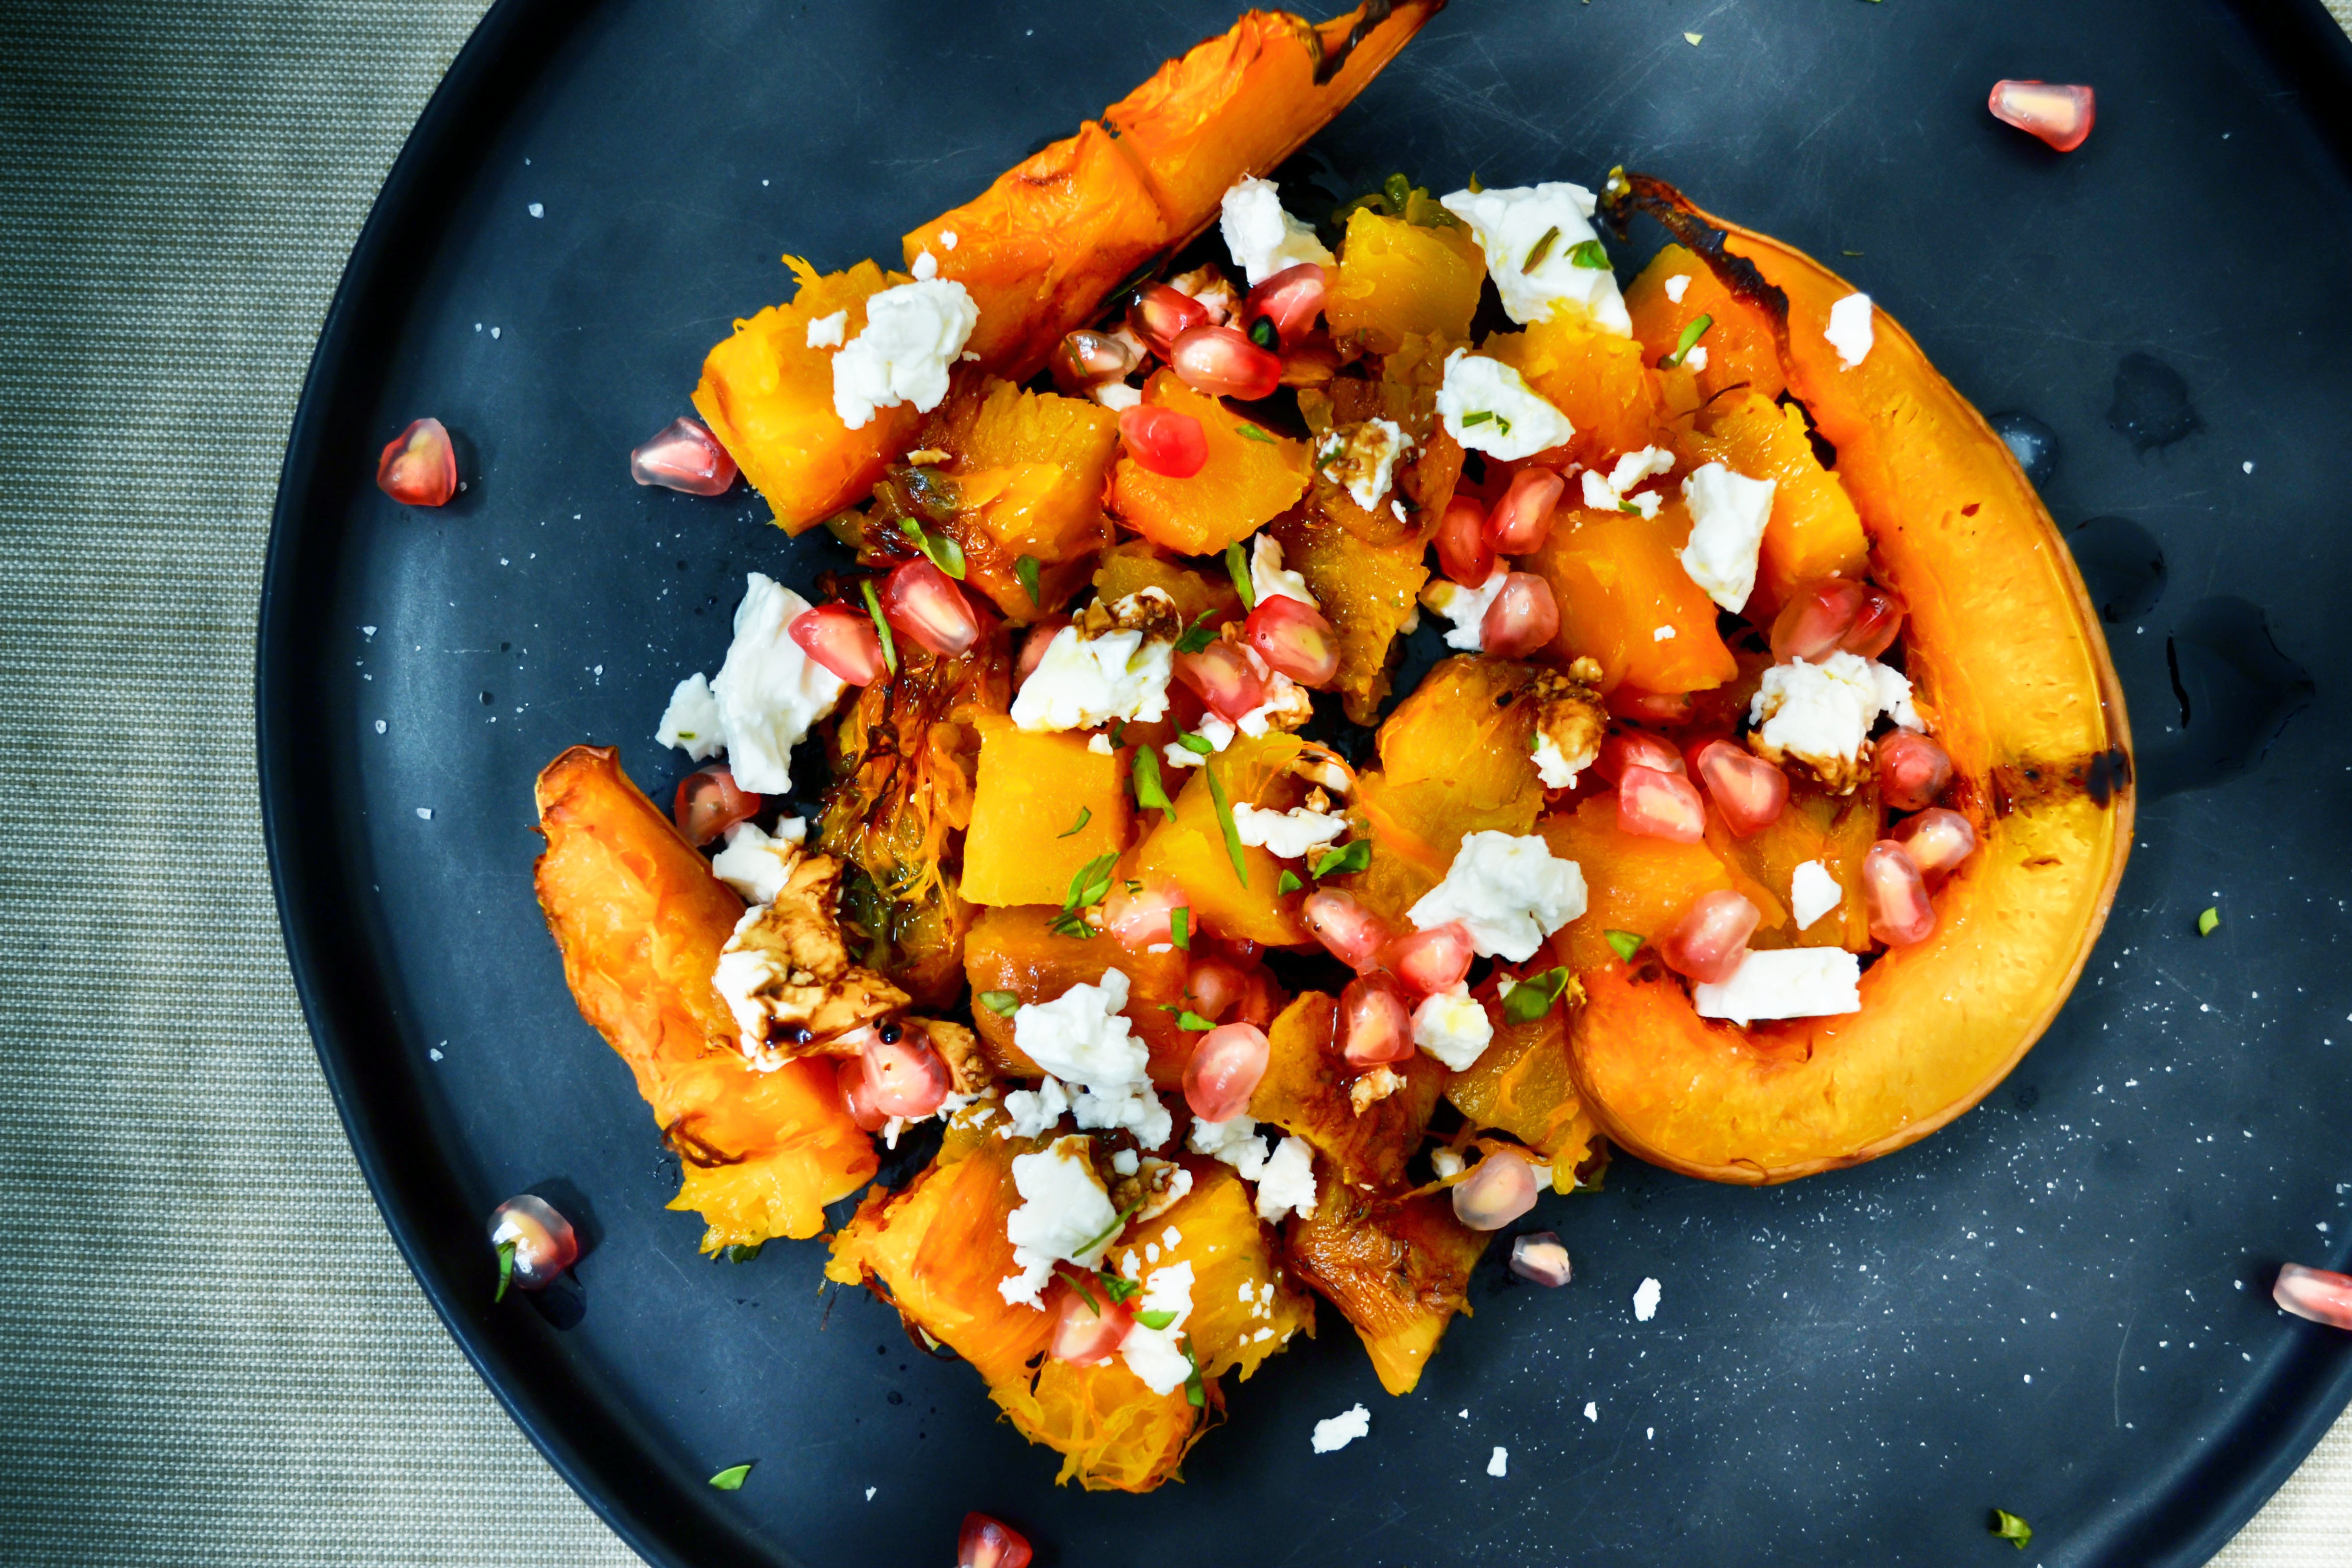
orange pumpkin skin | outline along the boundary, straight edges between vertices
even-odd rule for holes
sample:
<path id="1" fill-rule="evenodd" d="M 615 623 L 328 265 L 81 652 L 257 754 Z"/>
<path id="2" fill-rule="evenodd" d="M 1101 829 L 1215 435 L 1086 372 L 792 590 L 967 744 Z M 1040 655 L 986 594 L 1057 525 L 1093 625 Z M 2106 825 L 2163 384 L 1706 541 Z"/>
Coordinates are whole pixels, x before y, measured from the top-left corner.
<path id="1" fill-rule="evenodd" d="M 1682 989 L 1652 963 L 1591 969 L 1570 1038 L 1578 1083 L 1610 1137 L 1643 1158 L 1712 1180 L 1773 1183 L 1876 1157 L 1916 1141 L 1969 1109 L 2012 1069 L 2063 1003 L 2101 928 L 2129 849 L 2132 810 L 2127 720 L 2093 610 L 2061 539 L 2007 448 L 1890 318 L 1876 316 L 1874 346 L 1861 365 L 1844 368 L 1823 335 L 1830 306 L 1852 288 L 1802 254 L 1690 209 L 1670 187 L 1637 178 L 1634 200 L 1695 238 L 1719 230 L 1727 254 L 1786 296 L 1785 377 L 1838 451 L 1838 472 L 1873 541 L 1876 576 L 1907 599 L 1906 667 L 1956 767 L 1948 800 L 1975 825 L 1980 847 L 1937 895 L 1937 930 L 1925 942 L 1883 953 L 1863 976 L 1859 1014 L 1738 1029 L 1697 1018 Z"/>
<path id="2" fill-rule="evenodd" d="M 583 1016 L 628 1064 L 664 1135 L 686 1163 L 685 1180 L 673 1208 L 700 1210 L 708 1225 L 702 1250 L 816 1235 L 824 1226 L 823 1206 L 852 1193 L 878 1168 L 873 1144 L 842 1108 L 829 1059 L 802 1059 L 767 1075 L 751 1070 L 737 1052 L 735 1021 L 710 983 L 718 956 L 743 910 L 742 901 L 622 773 L 613 749 L 574 746 L 548 764 L 536 784 L 540 829 L 549 842 L 534 870 L 538 897 Z"/>
<path id="3" fill-rule="evenodd" d="M 1310 472 L 1307 445 L 1265 430 L 1252 418 L 1232 413 L 1220 402 L 1192 390 L 1165 368 L 1152 374 L 1143 391 L 1143 402 L 1198 419 L 1206 443 L 1207 459 L 1198 473 L 1181 479 L 1153 472 L 1126 455 L 1114 465 L 1109 507 L 1119 521 L 1160 546 L 1180 554 L 1213 555 L 1250 534 L 1294 504 L 1307 489 Z M 1241 434 L 1244 426 L 1256 432 L 1255 437 Z"/>

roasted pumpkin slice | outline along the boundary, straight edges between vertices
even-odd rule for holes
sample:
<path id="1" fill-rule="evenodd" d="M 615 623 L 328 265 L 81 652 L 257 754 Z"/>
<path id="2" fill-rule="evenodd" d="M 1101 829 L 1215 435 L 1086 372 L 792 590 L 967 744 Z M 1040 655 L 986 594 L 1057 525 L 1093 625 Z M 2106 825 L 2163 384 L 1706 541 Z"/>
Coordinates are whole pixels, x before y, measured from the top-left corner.
<path id="1" fill-rule="evenodd" d="M 1189 899 L 1192 929 L 1225 938 L 1271 946 L 1300 945 L 1309 939 L 1297 913 L 1302 896 L 1280 890 L 1284 865 L 1265 850 L 1226 840 L 1232 805 L 1286 810 L 1298 805 L 1304 789 L 1288 770 L 1306 750 L 1303 742 L 1286 733 L 1272 731 L 1261 738 L 1242 737 L 1182 775 L 1186 781 L 1174 796 L 1175 816 L 1153 816 L 1154 825 L 1120 869 L 1119 876 L 1152 882 L 1165 879 L 1182 889 Z"/>
<path id="2" fill-rule="evenodd" d="M 1381 355 L 1395 353 L 1411 334 L 1429 334 L 1457 342 L 1467 338 L 1486 274 L 1482 255 L 1465 229 L 1452 224 L 1419 224 L 1360 206 L 1349 214 L 1327 301 L 1326 315 L 1333 337 Z"/>
<path id="3" fill-rule="evenodd" d="M 1406 1185 L 1406 1161 L 1417 1150 L 1442 1089 L 1445 1072 L 1433 1058 L 1418 1054 L 1395 1068 L 1392 1091 L 1358 1110 L 1353 1092 L 1365 1075 L 1344 1060 L 1338 1035 L 1338 1003 L 1328 994 L 1311 991 L 1299 995 L 1275 1020 L 1269 1031 L 1269 1063 L 1250 1100 L 1251 1116 L 1300 1137 L 1315 1149 L 1323 1166 L 1352 1187 L 1392 1194 Z"/>
<path id="4" fill-rule="evenodd" d="M 1568 416 L 1576 432 L 1563 449 L 1570 459 L 1604 471 L 1617 456 L 1653 445 L 1665 430 L 1668 412 L 1656 378 L 1651 373 L 1641 342 L 1595 326 L 1587 317 L 1558 310 L 1552 320 L 1487 339 L 1480 351 L 1519 370 L 1528 384 Z"/>
<path id="5" fill-rule="evenodd" d="M 1552 649 L 1560 663 L 1589 656 L 1601 663 L 1604 693 L 1624 686 L 1647 694 L 1677 694 L 1717 687 L 1738 675 L 1738 662 L 1717 628 L 1717 606 L 1684 568 L 1680 556 L 1693 527 L 1691 516 L 1676 495 L 1652 519 L 1635 513 L 1563 509 L 1548 538 L 1530 560 L 1531 568 L 1548 579 L 1559 607 L 1560 629 Z"/>
<path id="6" fill-rule="evenodd" d="M 1341 694 L 1348 716 L 1353 721 L 1370 724 L 1389 691 L 1399 636 L 1417 614 L 1417 596 L 1429 575 L 1425 546 L 1416 532 L 1385 544 L 1369 544 L 1323 515 L 1296 512 L 1276 521 L 1269 531 L 1284 548 L 1286 567 L 1301 574 L 1339 637 L 1340 664 L 1332 687 Z"/>
<path id="7" fill-rule="evenodd" d="M 1873 542 L 1876 577 L 1906 599 L 1906 665 L 1957 771 L 1948 800 L 1973 821 L 1980 847 L 1938 891 L 1934 934 L 1881 954 L 1862 977 L 1860 1013 L 1742 1029 L 1698 1018 L 1681 985 L 1648 962 L 1592 970 L 1570 1037 L 1577 1082 L 1609 1136 L 1641 1157 L 1709 1179 L 1766 1184 L 1856 1163 L 1904 1147 L 1967 1110 L 2012 1069 L 2065 1000 L 2104 922 L 2128 851 L 2133 804 L 2127 718 L 2095 617 L 2063 542 L 2008 449 L 1895 322 L 1880 311 L 1866 358 L 1847 366 L 1824 336 L 1831 306 L 1853 288 L 1795 249 L 1705 216 L 1664 184 L 1637 177 L 1616 186 L 1615 202 L 1654 214 L 1710 267 L 1726 297 L 1772 323 L 1779 368 L 1837 453 L 1837 471 Z"/>
<path id="8" fill-rule="evenodd" d="M 1290 1262 L 1318 1292 L 1333 1302 L 1356 1330 L 1386 1391 L 1398 1395 L 1412 1392 L 1454 1313 L 1469 1311 L 1466 1296 L 1468 1280 L 1490 1237 L 1462 1226 L 1444 1193 L 1391 1200 L 1365 1193 L 1328 1172 L 1320 1178 L 1316 1213 L 1289 1222 L 1286 1239 Z"/>
<path id="9" fill-rule="evenodd" d="M 1139 1281 L 1154 1268 L 1183 1263 L 1193 1268 L 1192 1307 L 1184 1326 L 1204 1375 L 1216 1378 L 1234 1371 L 1244 1381 L 1269 1357 L 1286 1348 L 1292 1334 L 1314 1331 L 1314 1300 L 1284 1272 L 1276 1236 L 1257 1217 L 1253 1194 L 1233 1169 L 1211 1162 L 1188 1159 L 1184 1164 L 1193 1176 L 1191 1192 L 1151 1219 L 1132 1226 L 1127 1243 L 1106 1256 L 1105 1266 Z M 1147 1244 L 1160 1248 L 1156 1263 L 1140 1250 Z"/>
<path id="10" fill-rule="evenodd" d="M 1763 624 L 1799 587 L 1831 576 L 1864 577 L 1868 572 L 1868 544 L 1858 515 L 1836 473 L 1823 468 L 1806 427 L 1804 410 L 1793 405 L 1778 405 L 1759 395 L 1733 393 L 1709 405 L 1706 427 L 1684 439 L 1680 449 L 1693 466 L 1717 460 L 1738 474 L 1774 481 L 1771 509 L 1759 553 L 1756 590 L 1748 605 L 1750 618 Z"/>
<path id="11" fill-rule="evenodd" d="M 703 1250 L 816 1235 L 824 1225 L 824 1206 L 853 1193 L 878 1166 L 873 1144 L 842 1108 L 830 1059 L 794 1060 L 769 1075 L 751 1069 L 737 1050 L 735 1021 L 711 984 L 719 952 L 743 911 L 743 903 L 621 771 L 614 749 L 581 746 L 565 751 L 541 773 L 536 789 L 541 830 L 549 842 L 535 868 L 538 897 L 582 1013 L 630 1067 L 667 1143 L 686 1164 L 685 1181 L 673 1208 L 700 1210 L 707 1224 Z"/>

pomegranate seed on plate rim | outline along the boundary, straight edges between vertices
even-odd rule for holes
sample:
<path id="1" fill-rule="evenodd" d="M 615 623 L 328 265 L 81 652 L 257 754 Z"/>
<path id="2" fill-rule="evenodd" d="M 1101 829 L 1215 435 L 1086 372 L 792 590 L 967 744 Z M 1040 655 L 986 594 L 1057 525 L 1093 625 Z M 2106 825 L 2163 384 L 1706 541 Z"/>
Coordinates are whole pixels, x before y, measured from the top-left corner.
<path id="1" fill-rule="evenodd" d="M 1516 658 L 1530 655 L 1550 643 L 1559 629 L 1559 614 L 1550 585 L 1541 575 L 1516 571 L 1508 574 L 1480 624 L 1482 651 L 1496 658 Z"/>
<path id="2" fill-rule="evenodd" d="M 1368 1068 L 1402 1061 L 1412 1057 L 1414 1047 L 1411 1010 L 1394 976 L 1378 971 L 1360 974 L 1343 988 L 1339 1000 L 1340 1041 L 1343 1058 L 1352 1067 Z"/>
<path id="3" fill-rule="evenodd" d="M 1269 396 L 1280 386 L 1283 366 L 1280 357 L 1257 345 L 1234 327 L 1202 325 L 1187 329 L 1175 339 L 1167 355 L 1170 367 L 1187 386 L 1205 395 L 1255 401 Z"/>
<path id="4" fill-rule="evenodd" d="M 1192 415 L 1150 405 L 1139 405 L 1121 413 L 1118 421 L 1121 438 L 1130 458 L 1149 472 L 1182 479 L 1198 474 L 1207 461 L 1207 443 L 1199 419 Z"/>
<path id="5" fill-rule="evenodd" d="M 1034 1552 L 1025 1537 L 1000 1521 L 981 1512 L 967 1513 L 959 1535 L 957 1568 L 1029 1568 Z"/>
<path id="6" fill-rule="evenodd" d="M 580 1252 L 576 1232 L 566 1217 L 539 1196 L 525 1193 L 501 1203 L 490 1215 L 488 1236 L 494 1248 L 511 1249 L 510 1283 L 526 1290 L 543 1289 L 577 1260 Z"/>
<path id="7" fill-rule="evenodd" d="M 2095 94 L 2090 86 L 2046 83 L 2034 79 L 2002 79 L 1995 83 L 1988 98 L 1989 109 L 1995 118 L 2037 137 L 2057 152 L 2065 153 L 2077 149 L 2091 132 L 2095 119 Z"/>
<path id="8" fill-rule="evenodd" d="M 864 687 L 884 679 L 887 669 L 879 639 L 869 616 L 862 610 L 837 602 L 817 605 L 795 617 L 787 629 L 789 637 L 815 662 L 848 684 Z"/>
<path id="9" fill-rule="evenodd" d="M 879 599 L 888 625 L 938 657 L 955 657 L 968 650 L 979 638 L 982 629 L 976 611 L 953 580 L 928 557 L 919 557 L 898 565 L 883 583 Z"/>
<path id="10" fill-rule="evenodd" d="M 1353 895 L 1337 889 L 1318 888 L 1303 900 L 1300 913 L 1309 931 L 1339 960 L 1361 974 L 1377 967 L 1380 954 L 1395 935 L 1385 921 L 1364 907 Z"/>
<path id="11" fill-rule="evenodd" d="M 876 1031 L 865 1045 L 862 1057 L 872 1105 L 887 1116 L 912 1120 L 935 1113 L 952 1088 L 952 1079 L 945 1063 L 929 1043 L 899 1025 L 891 1025 Z"/>
<path id="12" fill-rule="evenodd" d="M 1253 1093 L 1267 1068 L 1270 1047 L 1266 1034 L 1249 1023 L 1237 1022 L 1223 1025 L 1200 1036 L 1184 1073 L 1183 1089 L 1187 1102 L 1196 1118 L 1221 1123 L 1246 1111 Z"/>
<path id="13" fill-rule="evenodd" d="M 2285 1311 L 2315 1322 L 2344 1330 L 2352 1330 L 2352 1276 L 2290 1263 L 2282 1267 L 2273 1291 L 2274 1302 Z"/>
<path id="14" fill-rule="evenodd" d="M 439 420 L 429 416 L 414 421 L 382 450 L 376 481 L 386 496 L 404 505 L 433 507 L 444 506 L 456 495 L 458 484 L 453 443 L 447 430 Z"/>
<path id="15" fill-rule="evenodd" d="M 1738 837 L 1751 837 L 1778 820 L 1789 801 L 1789 784 L 1783 771 L 1768 760 L 1754 755 L 1735 742 L 1718 738 L 1700 749 L 1692 765 L 1729 830 Z"/>
<path id="16" fill-rule="evenodd" d="M 762 796 L 741 790 L 735 783 L 730 770 L 723 763 L 711 763 L 689 774 L 680 782 L 674 799 L 673 817 L 681 833 L 698 848 L 712 841 L 731 826 L 757 816 L 763 805 Z"/>
<path id="17" fill-rule="evenodd" d="M 1951 780 L 1954 767 L 1945 749 L 1928 736 L 1906 731 L 1896 731 L 1875 743 L 1874 767 L 1885 805 L 1893 811 L 1922 811 L 1933 804 Z"/>
<path id="18" fill-rule="evenodd" d="M 1719 889 L 1701 896 L 1674 927 L 1653 944 L 1664 963 L 1676 973 L 1701 983 L 1719 984 L 1728 980 L 1746 956 L 1748 940 L 1760 921 L 1760 912 L 1748 899 L 1731 889 Z"/>
<path id="19" fill-rule="evenodd" d="M 1551 530 L 1556 509 L 1565 488 L 1565 479 L 1556 471 L 1538 466 L 1522 468 L 1513 477 L 1502 498 L 1496 502 L 1484 527 L 1484 540 L 1496 552 L 1505 555 L 1527 555 L 1540 547 Z"/>
<path id="20" fill-rule="evenodd" d="M 1499 1229 L 1528 1212 L 1537 1201 L 1538 1189 L 1533 1168 L 1525 1157 L 1510 1150 L 1498 1150 L 1486 1156 L 1450 1190 L 1456 1217 L 1467 1227 L 1481 1232 Z"/>
<path id="21" fill-rule="evenodd" d="M 1862 874 L 1871 936 L 1891 947 L 1916 944 L 1934 932 L 1937 919 L 1922 873 L 1903 845 L 1890 838 L 1876 841 L 1864 857 Z"/>
<path id="22" fill-rule="evenodd" d="M 1449 579 L 1463 587 L 1480 589 L 1492 574 L 1498 557 L 1485 537 L 1486 511 L 1474 498 L 1457 493 L 1448 503 L 1434 539 L 1441 568 Z"/>
<path id="23" fill-rule="evenodd" d="M 1258 320 L 1270 321 L 1276 338 L 1266 347 L 1276 353 L 1295 347 L 1304 339 L 1325 307 L 1327 293 L 1327 274 L 1319 264 L 1306 261 L 1275 273 L 1251 289 L 1241 307 L 1240 321 L 1245 335 L 1253 331 Z"/>
<path id="24" fill-rule="evenodd" d="M 1570 1257 L 1559 1236 L 1551 1231 L 1525 1234 L 1514 1239 L 1508 1265 L 1513 1274 L 1546 1288 L 1559 1288 L 1570 1284 L 1572 1273 Z"/>
<path id="25" fill-rule="evenodd" d="M 679 417 L 630 453 L 630 472 L 635 483 L 705 497 L 722 495 L 732 487 L 739 470 L 734 460 L 706 426 L 690 418 Z"/>
<path id="26" fill-rule="evenodd" d="M 1618 826 L 1626 833 L 1687 844 L 1698 843 L 1705 837 L 1706 807 L 1696 785 L 1684 773 L 1664 772 L 1639 764 L 1626 764 L 1618 784 Z"/>

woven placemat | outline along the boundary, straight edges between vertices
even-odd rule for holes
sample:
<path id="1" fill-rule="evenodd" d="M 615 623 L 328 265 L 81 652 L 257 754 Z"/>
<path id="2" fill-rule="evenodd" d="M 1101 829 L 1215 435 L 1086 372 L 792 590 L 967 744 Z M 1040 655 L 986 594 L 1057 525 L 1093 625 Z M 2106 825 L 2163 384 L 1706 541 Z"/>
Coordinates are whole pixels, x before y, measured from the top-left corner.
<path id="1" fill-rule="evenodd" d="M 330 1105 L 291 989 L 265 873 L 254 773 L 250 678 L 257 595 L 275 478 L 301 374 L 345 257 L 394 153 L 485 0 L 0 0 L 0 1559 L 13 1564 L 625 1564 L 635 1561 L 535 1454 L 457 1352 L 389 1243 Z M 2343 1568 L 2352 1536 L 2352 1423 L 2346 1424 L 2220 1561 L 2230 1568 Z"/>

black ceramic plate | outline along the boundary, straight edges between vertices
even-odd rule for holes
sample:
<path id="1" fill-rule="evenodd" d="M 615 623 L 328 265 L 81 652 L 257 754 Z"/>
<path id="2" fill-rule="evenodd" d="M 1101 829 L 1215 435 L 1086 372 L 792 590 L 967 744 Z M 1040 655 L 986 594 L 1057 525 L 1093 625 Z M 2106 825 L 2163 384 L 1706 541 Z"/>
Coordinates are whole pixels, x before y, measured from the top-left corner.
<path id="1" fill-rule="evenodd" d="M 2202 1563 L 2286 1475 L 2352 1394 L 2352 1340 L 2277 1314 L 2265 1294 L 2281 1260 L 2345 1267 L 2352 1209 L 2352 867 L 2342 599 L 2352 585 L 2341 477 L 2352 350 L 2346 46 L 2315 3 L 1776 0 L 1772 5 L 1458 0 L 1316 144 L 1341 173 L 1507 184 L 1636 166 L 1838 267 L 1909 328 L 1966 395 L 2055 433 L 2038 479 L 2106 610 L 2141 748 L 2140 843 L 2091 971 L 2041 1047 L 1981 1108 L 1923 1144 L 1863 1168 L 1765 1192 L 1710 1186 L 1621 1162 L 1601 1194 L 1544 1204 L 1578 1262 L 1568 1290 L 1522 1289 L 1491 1263 L 1416 1394 L 1387 1399 L 1339 1319 L 1244 1387 L 1177 1484 L 1144 1499 L 1055 1489 L 1054 1458 L 1001 1426 L 967 1368 L 915 1354 L 890 1313 L 859 1294 L 820 1293 L 821 1246 L 778 1245 L 747 1266 L 705 1263 L 627 1071 L 576 1016 L 530 894 L 532 774 L 566 744 L 608 742 L 658 799 L 687 764 L 650 738 L 672 681 L 718 664 L 747 568 L 805 582 L 829 545 L 787 542 L 749 492 L 705 501 L 632 486 L 625 451 L 681 411 L 706 346 L 787 289 L 785 249 L 831 268 L 876 253 L 1231 20 L 1230 0 L 1151 5 L 500 1 L 431 103 L 358 244 L 311 368 L 278 499 L 258 654 L 262 773 L 274 871 L 296 973 L 333 1094 L 393 1233 L 466 1353 L 566 1477 L 646 1555 L 666 1564 L 942 1563 L 967 1508 L 1016 1520 L 1053 1563 L 1199 1562 L 1895 1564 L 2013 1561 L 1984 1527 L 1996 1505 L 2032 1521 L 2036 1563 Z M 595 1237 L 567 1310 L 493 1304 L 484 1213 L 524 1188 L 554 1195 Z M 457 431 L 470 489 L 440 512 L 395 508 L 370 482 L 380 446 L 427 412 Z M 1986 91 L 2002 76 L 2095 83 L 2097 132 L 2064 158 L 1987 118 Z M 1370 1440 L 1312 1458 L 1310 1425 L 1362 1399 L 1374 1412 Z M 749 1459 L 749 1484 L 722 1495 L 704 1478 Z M 1664 1283 L 1654 1321 L 1630 1310 L 1644 1277 Z"/>

